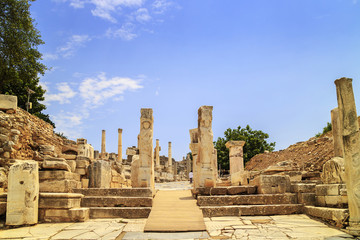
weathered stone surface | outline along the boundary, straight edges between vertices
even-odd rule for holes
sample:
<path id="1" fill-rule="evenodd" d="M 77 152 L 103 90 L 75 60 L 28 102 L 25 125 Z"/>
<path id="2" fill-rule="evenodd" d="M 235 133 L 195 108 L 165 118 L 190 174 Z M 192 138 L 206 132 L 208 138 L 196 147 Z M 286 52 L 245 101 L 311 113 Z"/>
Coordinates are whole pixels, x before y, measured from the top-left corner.
<path id="1" fill-rule="evenodd" d="M 339 226 L 342 225 L 349 216 L 349 210 L 347 209 L 330 208 L 324 207 L 304 206 L 304 213 L 311 216 L 317 217 L 322 219 L 335 221 L 335 222 L 339 224 Z"/>
<path id="2" fill-rule="evenodd" d="M 91 207 L 90 210 L 90 218 L 127 218 L 131 219 L 138 218 L 146 218 L 150 215 L 151 207 Z"/>
<path id="3" fill-rule="evenodd" d="M 154 190 L 155 185 L 154 174 L 153 138 L 153 110 L 149 109 L 141 108 L 140 127 L 140 133 L 138 136 L 139 154 L 138 167 L 138 171 L 137 176 L 132 176 L 132 187 L 149 187 Z"/>
<path id="4" fill-rule="evenodd" d="M 70 166 L 71 170 L 71 172 L 75 172 L 76 168 L 76 161 L 74 160 L 66 160 L 66 163 Z"/>
<path id="5" fill-rule="evenodd" d="M 90 165 L 90 161 L 88 160 L 80 160 L 79 158 L 76 160 L 77 168 L 86 168 Z"/>
<path id="6" fill-rule="evenodd" d="M 0 94 L 0 110 L 17 110 L 17 96 L 8 95 Z"/>
<path id="7" fill-rule="evenodd" d="M 359 124 L 357 119 L 357 115 L 352 85 L 352 79 L 348 78 L 342 78 L 335 81 L 337 93 L 337 97 L 341 130 L 341 134 L 343 137 L 344 157 L 345 163 L 345 171 L 349 208 L 350 218 L 349 222 L 350 224 L 350 228 L 353 233 L 357 232 L 356 235 L 360 235 L 360 195 L 358 195 L 360 183 L 359 165 L 360 159 L 360 139 Z"/>
<path id="8" fill-rule="evenodd" d="M 300 204 L 280 204 L 278 205 L 255 205 L 233 206 L 204 206 L 200 207 L 203 213 L 204 217 L 232 216 L 257 216 L 280 215 L 286 215 L 293 214 L 302 213 L 304 207 Z"/>
<path id="9" fill-rule="evenodd" d="M 0 202 L 0 216 L 6 213 L 7 203 L 5 202 Z"/>
<path id="10" fill-rule="evenodd" d="M 83 196 L 82 194 L 74 193 L 40 193 L 39 206 L 39 208 L 53 209 L 56 208 L 66 209 L 75 208 L 80 208 L 81 200 Z"/>
<path id="11" fill-rule="evenodd" d="M 89 167 L 89 187 L 94 188 L 110 188 L 111 176 L 111 167 L 109 162 L 101 160 L 100 160 L 93 162 Z"/>
<path id="12" fill-rule="evenodd" d="M 39 212 L 39 219 L 40 221 L 49 222 L 83 222 L 89 219 L 89 208 L 73 208 L 71 209 L 40 209 Z"/>
<path id="13" fill-rule="evenodd" d="M 6 225 L 13 225 L 36 224 L 38 220 L 38 212 L 39 190 L 39 181 L 38 166 L 37 162 L 33 161 L 24 161 L 16 164 L 10 167 L 8 179 L 9 183 L 8 184 L 7 207 L 6 218 Z"/>
<path id="14" fill-rule="evenodd" d="M 139 159 L 139 155 L 134 155 L 132 156 L 131 169 L 131 183 L 133 188 L 138 187 L 139 187 L 139 183 L 138 180 L 140 164 Z"/>
<path id="15" fill-rule="evenodd" d="M 45 154 L 51 154 L 55 151 L 55 147 L 52 145 L 40 145 L 40 151 L 44 153 Z M 47 160 L 51 160 L 49 157 Z"/>
<path id="16" fill-rule="evenodd" d="M 78 156 L 82 156 L 87 157 L 90 159 L 94 159 L 94 148 L 90 145 L 92 144 L 88 144 L 86 139 L 82 138 L 78 139 L 77 140 L 77 148 Z"/>
<path id="17" fill-rule="evenodd" d="M 331 110 L 331 118 L 332 128 L 332 132 L 334 147 L 334 156 L 343 158 L 344 154 L 344 149 L 343 145 L 342 132 L 340 118 L 339 113 L 339 109 L 337 108 L 335 108 Z M 330 182 L 325 182 L 328 183 Z"/>
<path id="18" fill-rule="evenodd" d="M 219 206 L 240 205 L 259 205 L 282 204 L 297 204 L 297 195 L 288 193 L 286 194 L 263 194 L 249 195 L 227 196 L 198 196 L 197 200 L 198 206 Z"/>
<path id="19" fill-rule="evenodd" d="M 76 193 L 80 193 L 86 196 L 113 196 L 132 197 L 152 197 L 152 192 L 150 188 L 122 188 L 106 189 L 94 188 L 90 188 L 88 189 L 74 189 L 75 194 Z"/>
<path id="20" fill-rule="evenodd" d="M 276 175 L 261 175 L 254 178 L 254 179 L 250 181 L 250 184 L 253 185 L 257 186 L 257 192 L 260 194 L 268 194 L 285 193 L 288 187 L 289 188 L 290 187 L 289 183 L 287 180 L 286 176 Z"/>
<path id="21" fill-rule="evenodd" d="M 238 172 L 232 173 L 230 177 L 231 183 L 232 186 L 247 185 L 249 184 L 250 180 L 250 175 L 249 171 L 240 171 Z"/>
<path id="22" fill-rule="evenodd" d="M 82 188 L 88 188 L 89 186 L 89 179 L 84 178 L 82 179 L 81 180 L 81 184 Z"/>
<path id="23" fill-rule="evenodd" d="M 249 194 L 254 194 L 256 191 L 257 187 L 255 186 L 235 186 L 233 187 L 227 187 L 227 194 L 232 195 Z"/>
<path id="24" fill-rule="evenodd" d="M 58 170 L 60 171 L 39 171 L 39 179 L 41 183 L 41 181 L 54 180 L 71 180 L 80 181 L 80 176 L 79 174 L 66 171 Z"/>
<path id="25" fill-rule="evenodd" d="M 198 110 L 198 152 L 197 161 L 202 165 L 198 172 L 199 182 L 199 187 L 215 187 L 216 183 L 217 171 L 216 160 L 214 157 L 213 134 L 212 129 L 212 114 L 213 106 L 201 106 Z"/>
<path id="26" fill-rule="evenodd" d="M 78 155 L 70 154 L 62 154 L 58 157 L 63 158 L 66 160 L 76 160 L 77 156 Z"/>
<path id="27" fill-rule="evenodd" d="M 80 181 L 70 180 L 64 179 L 66 180 L 56 180 L 44 181 L 40 182 L 40 192 L 49 192 L 60 193 L 64 193 L 68 192 L 69 193 L 73 191 L 74 190 L 72 189 L 81 188 L 81 185 Z"/>
<path id="28" fill-rule="evenodd" d="M 109 196 L 87 196 L 83 198 L 82 202 L 82 206 L 87 207 L 151 207 L 153 198 L 151 197 L 129 197 Z"/>
<path id="29" fill-rule="evenodd" d="M 198 128 L 194 129 L 190 129 L 189 131 L 190 135 L 190 142 L 189 147 L 191 151 L 193 159 L 193 183 L 194 189 L 196 189 L 200 187 L 199 182 L 199 171 L 201 167 L 201 163 L 197 160 L 198 152 Z"/>
<path id="30" fill-rule="evenodd" d="M 42 168 L 47 169 L 54 169 L 70 171 L 71 173 L 71 168 L 68 164 L 65 159 L 62 158 L 46 157 L 44 161 L 43 160 Z"/>
<path id="31" fill-rule="evenodd" d="M 340 183 L 345 183 L 345 163 L 343 158 L 339 157 L 334 157 L 326 162 L 323 166 L 323 171 L 321 174 L 321 178 L 322 182 L 326 184 Z"/>
<path id="32" fill-rule="evenodd" d="M 346 189 L 346 185 L 344 184 L 320 184 L 315 187 L 317 197 L 318 196 L 335 196 L 340 195 L 340 190 L 342 189 Z"/>
<path id="33" fill-rule="evenodd" d="M 227 193 L 227 187 L 213 187 L 215 188 L 210 188 L 210 195 L 226 195 Z"/>
<path id="34" fill-rule="evenodd" d="M 298 202 L 298 203 L 308 205 L 315 205 L 315 193 L 309 193 L 299 192 L 298 194 L 297 192 Z"/>
<path id="35" fill-rule="evenodd" d="M 315 193 L 315 188 L 316 184 L 314 183 L 295 183 L 291 184 L 291 192 L 296 193 Z"/>
<path id="36" fill-rule="evenodd" d="M 77 168 L 75 169 L 75 173 L 76 173 L 82 176 L 87 174 L 88 171 L 86 170 L 89 168 Z"/>
<path id="37" fill-rule="evenodd" d="M 225 144 L 229 151 L 230 171 L 230 175 L 232 175 L 232 174 L 240 171 L 240 172 L 244 171 L 243 151 L 243 147 L 245 143 L 245 141 L 229 141 Z"/>

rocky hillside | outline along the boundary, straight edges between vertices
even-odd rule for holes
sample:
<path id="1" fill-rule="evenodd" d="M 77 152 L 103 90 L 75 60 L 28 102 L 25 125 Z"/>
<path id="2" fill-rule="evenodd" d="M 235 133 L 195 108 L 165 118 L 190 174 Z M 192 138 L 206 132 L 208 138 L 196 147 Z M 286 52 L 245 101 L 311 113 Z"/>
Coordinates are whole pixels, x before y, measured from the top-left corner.
<path id="1" fill-rule="evenodd" d="M 317 138 L 314 137 L 304 142 L 299 142 L 295 144 L 288 147 L 287 149 L 268 153 L 260 154 L 255 156 L 246 164 L 245 169 L 248 170 L 262 170 L 266 168 L 279 162 L 286 161 L 291 162 L 294 167 L 300 170 L 311 171 L 321 171 L 323 164 L 334 156 L 334 152 L 332 132 L 331 131 Z"/>

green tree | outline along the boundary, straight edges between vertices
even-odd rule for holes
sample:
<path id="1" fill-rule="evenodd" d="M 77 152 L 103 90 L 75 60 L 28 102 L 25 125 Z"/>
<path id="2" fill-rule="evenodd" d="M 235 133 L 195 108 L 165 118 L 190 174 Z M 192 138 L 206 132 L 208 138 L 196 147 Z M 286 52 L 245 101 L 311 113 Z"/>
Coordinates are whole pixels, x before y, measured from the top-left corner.
<path id="1" fill-rule="evenodd" d="M 214 146 L 217 150 L 218 164 L 221 164 L 221 169 L 229 169 L 229 151 L 225 145 L 227 141 L 234 140 L 238 140 L 245 141 L 245 144 L 243 148 L 244 158 L 244 164 L 248 161 L 254 156 L 258 154 L 263 153 L 266 151 L 273 151 L 275 147 L 275 142 L 268 143 L 266 139 L 268 139 L 269 135 L 259 130 L 252 130 L 248 124 L 244 129 L 239 126 L 235 129 L 228 128 L 224 133 L 224 138 L 220 137 L 214 142 Z"/>
<path id="2" fill-rule="evenodd" d="M 327 125 L 323 128 L 323 132 L 321 134 L 320 132 L 315 135 L 315 137 L 321 137 L 319 136 L 323 135 L 328 132 L 332 130 L 332 124 L 329 122 L 327 122 Z"/>
<path id="3" fill-rule="evenodd" d="M 45 91 L 39 84 L 39 75 L 43 75 L 48 68 L 40 62 L 42 55 L 37 48 L 39 45 L 44 44 L 40 37 L 40 33 L 35 27 L 34 21 L 31 17 L 29 8 L 34 0 L 8 0 L 4 1 L 0 1 L 0 94 L 16 95 L 18 98 L 18 106 L 25 109 L 28 98 L 28 89 L 34 91 L 30 96 L 30 102 L 32 102 L 32 108 L 30 112 L 55 126 L 53 122 L 50 120 L 48 115 L 41 113 L 47 107 L 38 101 L 44 101 L 44 95 Z"/>

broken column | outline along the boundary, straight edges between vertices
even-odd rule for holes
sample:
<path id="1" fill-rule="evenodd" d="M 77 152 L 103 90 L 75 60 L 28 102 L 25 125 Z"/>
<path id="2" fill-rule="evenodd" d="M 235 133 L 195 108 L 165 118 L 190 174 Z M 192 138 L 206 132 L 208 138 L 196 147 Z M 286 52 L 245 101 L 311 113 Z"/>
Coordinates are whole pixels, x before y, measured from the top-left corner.
<path id="1" fill-rule="evenodd" d="M 216 177 L 217 167 L 214 162 L 215 161 L 214 154 L 213 138 L 212 125 L 212 114 L 213 106 L 201 106 L 198 110 L 198 160 L 201 164 L 201 168 L 199 172 L 199 187 L 216 187 Z"/>
<path id="2" fill-rule="evenodd" d="M 138 165 L 139 167 L 138 176 L 131 176 L 136 181 L 132 182 L 132 187 L 148 187 L 154 190 L 154 165 L 153 158 L 154 160 L 153 151 L 153 110 L 151 109 L 141 108 L 140 129 L 140 133 L 138 137 L 139 157 L 139 161 Z"/>
<path id="3" fill-rule="evenodd" d="M 352 85 L 352 79 L 347 78 L 336 79 L 335 83 L 337 92 L 337 96 L 340 125 L 341 125 L 341 134 L 343 137 L 343 142 L 346 178 L 346 183 L 350 216 L 348 229 L 352 235 L 360 235 L 360 178 L 360 135 L 355 103 Z"/>
<path id="4" fill-rule="evenodd" d="M 171 142 L 169 142 L 168 145 L 168 171 L 169 173 L 173 173 L 172 162 L 172 155 L 171 146 Z"/>
<path id="5" fill-rule="evenodd" d="M 343 145 L 343 141 L 341 132 L 341 128 L 339 116 L 339 110 L 338 108 L 334 108 L 331 112 L 332 131 L 333 136 L 334 148 L 334 157 L 343 157 L 344 153 Z"/>
<path id="6" fill-rule="evenodd" d="M 161 170 L 160 161 L 159 150 L 160 152 L 159 139 L 156 139 L 156 143 L 155 154 L 156 166 L 156 170 L 159 171 Z"/>
<path id="7" fill-rule="evenodd" d="M 122 129 L 119 128 L 118 131 L 118 154 L 117 159 L 121 164 L 122 160 Z"/>
<path id="8" fill-rule="evenodd" d="M 244 170 L 243 150 L 243 147 L 245 143 L 245 141 L 229 141 L 225 144 L 229 151 L 230 171 L 230 175 L 240 171 L 243 172 Z"/>
<path id="9" fill-rule="evenodd" d="M 198 188 L 199 186 L 198 172 L 199 172 L 201 167 L 200 162 L 199 163 L 197 158 L 198 154 L 198 129 L 196 128 L 194 129 L 189 130 L 190 134 L 190 143 L 189 147 L 191 151 L 193 159 L 193 183 L 194 189 Z"/>
<path id="10" fill-rule="evenodd" d="M 109 162 L 103 160 L 99 160 L 94 162 L 89 166 L 89 187 L 92 188 L 110 188 L 111 178 L 111 166 Z"/>
<path id="11" fill-rule="evenodd" d="M 12 225 L 14 226 L 30 224 L 36 224 L 38 221 L 38 210 L 39 188 L 39 180 L 38 163 L 34 161 L 22 161 L 21 163 L 17 163 L 10 167 L 8 178 L 7 210 L 6 215 L 6 225 Z"/>
<path id="12" fill-rule="evenodd" d="M 106 138 L 105 134 L 106 134 L 105 130 L 102 130 L 102 134 L 101 149 L 101 158 L 103 158 L 104 160 L 106 153 Z"/>

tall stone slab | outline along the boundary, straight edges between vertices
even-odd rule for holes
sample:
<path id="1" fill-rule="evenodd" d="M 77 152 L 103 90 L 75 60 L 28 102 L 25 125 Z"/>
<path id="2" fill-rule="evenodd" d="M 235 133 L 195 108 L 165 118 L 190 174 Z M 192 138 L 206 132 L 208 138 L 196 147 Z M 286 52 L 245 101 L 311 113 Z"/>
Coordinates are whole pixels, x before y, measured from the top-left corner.
<path id="1" fill-rule="evenodd" d="M 39 189 L 39 180 L 38 163 L 34 161 L 23 161 L 20 163 L 18 163 L 10 167 L 8 178 L 7 210 L 6 215 L 6 225 L 11 225 L 16 226 L 28 224 L 36 224 L 38 221 L 38 211 Z"/>
<path id="2" fill-rule="evenodd" d="M 335 79 L 335 83 L 337 92 L 337 97 L 341 130 L 341 133 L 343 137 L 343 144 L 344 152 L 346 184 L 350 217 L 349 224 L 349 230 L 351 234 L 359 236 L 360 234 L 360 194 L 359 196 L 360 188 L 360 138 L 359 125 L 357 120 L 357 116 L 355 102 L 352 85 L 352 79 L 348 78 Z"/>
<path id="3" fill-rule="evenodd" d="M 159 171 L 161 170 L 160 162 L 160 158 L 159 153 L 160 152 L 159 139 L 156 139 L 155 155 L 155 160 L 156 170 Z"/>
<path id="4" fill-rule="evenodd" d="M 141 108 L 140 128 L 140 132 L 138 140 L 139 148 L 139 162 L 138 183 L 139 187 L 148 187 L 154 190 L 155 183 L 154 176 L 154 163 L 153 158 L 154 160 L 153 143 L 153 109 Z"/>
<path id="5" fill-rule="evenodd" d="M 230 175 L 240 171 L 243 172 L 244 170 L 243 150 L 243 147 L 245 143 L 245 141 L 228 141 L 225 145 L 229 150 L 230 170 Z"/>
<path id="6" fill-rule="evenodd" d="M 190 134 L 190 142 L 189 147 L 191 151 L 193 160 L 193 185 L 194 189 L 198 188 L 199 186 L 199 174 L 198 174 L 201 168 L 201 165 L 199 161 L 198 160 L 198 128 L 194 128 L 196 129 L 191 129 L 189 130 Z"/>
<path id="7" fill-rule="evenodd" d="M 111 166 L 110 162 L 102 160 L 100 160 L 93 162 L 89 167 L 89 187 L 92 188 L 110 188 L 111 178 Z"/>
<path id="8" fill-rule="evenodd" d="M 123 130 L 119 128 L 118 131 L 118 154 L 117 158 L 118 162 L 120 162 L 121 164 L 122 160 L 122 132 Z"/>
<path id="9" fill-rule="evenodd" d="M 343 157 L 344 153 L 343 142 L 341 131 L 341 126 L 339 116 L 339 109 L 337 108 L 335 108 L 331 110 L 331 114 L 332 130 L 334 146 L 334 157 Z"/>
<path id="10" fill-rule="evenodd" d="M 198 110 L 198 160 L 201 165 L 201 169 L 199 172 L 199 187 L 216 187 L 216 178 L 217 168 L 214 163 L 215 159 L 213 155 L 215 151 L 213 144 L 212 119 L 212 114 L 213 106 L 201 106 Z"/>
<path id="11" fill-rule="evenodd" d="M 191 162 L 190 154 L 188 153 L 186 157 L 186 169 L 187 179 L 189 179 L 189 173 L 192 171 Z"/>

